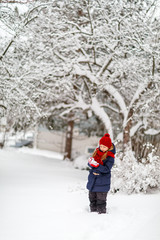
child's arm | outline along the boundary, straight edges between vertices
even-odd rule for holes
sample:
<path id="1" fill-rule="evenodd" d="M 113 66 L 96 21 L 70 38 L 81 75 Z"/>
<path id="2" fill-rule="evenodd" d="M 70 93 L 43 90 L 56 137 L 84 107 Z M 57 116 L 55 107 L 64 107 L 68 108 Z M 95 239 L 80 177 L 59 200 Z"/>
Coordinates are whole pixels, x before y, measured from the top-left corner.
<path id="1" fill-rule="evenodd" d="M 101 165 L 101 164 L 97 167 L 95 169 L 96 171 L 95 172 L 105 173 L 109 173 L 110 172 L 112 167 L 114 163 L 114 158 L 110 156 L 108 156 L 107 159 L 106 163 L 104 164 L 106 165 Z"/>

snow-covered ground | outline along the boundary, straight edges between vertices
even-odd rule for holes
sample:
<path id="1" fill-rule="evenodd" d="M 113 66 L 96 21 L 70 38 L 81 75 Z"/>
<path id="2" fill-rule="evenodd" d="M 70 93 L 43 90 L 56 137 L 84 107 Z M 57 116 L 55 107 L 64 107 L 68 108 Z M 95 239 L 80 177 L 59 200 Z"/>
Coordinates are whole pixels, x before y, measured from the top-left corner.
<path id="1" fill-rule="evenodd" d="M 21 149 L 21 151 L 17 150 L 0 150 L 0 240 L 82 240 L 96 240 L 100 239 L 115 240 L 160 240 L 160 210 L 159 206 L 160 200 L 160 193 L 146 195 L 140 194 L 136 195 L 108 194 L 108 214 L 101 215 L 89 212 L 88 191 L 85 189 L 88 173 L 89 172 L 76 169 L 69 163 L 62 161 L 61 155 L 44 151 L 25 150 Z"/>

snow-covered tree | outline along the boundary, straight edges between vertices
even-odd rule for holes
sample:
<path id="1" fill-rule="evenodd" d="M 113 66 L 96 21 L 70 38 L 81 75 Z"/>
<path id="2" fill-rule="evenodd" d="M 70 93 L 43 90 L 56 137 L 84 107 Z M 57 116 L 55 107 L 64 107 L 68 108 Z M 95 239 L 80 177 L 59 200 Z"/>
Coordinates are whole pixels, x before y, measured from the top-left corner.
<path id="1" fill-rule="evenodd" d="M 132 125 L 139 126 L 143 123 L 144 115 L 142 110 L 138 116 L 136 110 L 138 106 L 146 104 L 146 98 L 153 102 L 153 97 L 154 85 L 158 90 L 157 76 L 159 49 L 157 42 L 159 35 L 159 21 L 152 16 L 156 7 L 156 1 L 131 1 L 123 0 L 111 1 L 97 0 L 91 1 L 87 0 L 77 1 L 54 1 L 48 2 L 43 0 L 43 4 L 37 1 L 35 2 L 43 7 L 31 9 L 24 19 L 32 19 L 25 27 L 23 34 L 23 41 L 17 38 L 17 43 L 12 50 L 7 60 L 10 66 L 13 66 L 17 89 L 21 91 L 30 103 L 26 105 L 30 110 L 31 104 L 39 113 L 40 117 L 49 117 L 54 116 L 67 117 L 70 112 L 74 112 L 76 117 L 77 112 L 88 113 L 91 117 L 91 112 L 99 117 L 106 129 L 115 138 L 118 133 L 122 131 L 123 133 L 124 144 L 129 144 L 131 135 L 130 133 Z M 150 112 L 145 115 L 145 125 L 150 117 Z M 11 54 L 13 50 L 18 54 Z"/>
<path id="2" fill-rule="evenodd" d="M 130 140 L 130 131 L 133 124 L 139 126 L 142 118 L 134 118 L 135 112 L 134 110 L 139 103 L 145 104 L 146 100 L 142 95 L 146 96 L 144 93 L 148 90 L 148 96 L 152 97 L 153 90 L 152 85 L 157 86 L 157 65 L 159 50 L 157 43 L 159 33 L 158 28 L 159 21 L 151 17 L 156 7 L 155 1 L 148 1 L 147 3 L 142 1 L 82 1 L 55 1 L 51 7 L 46 8 L 38 18 L 39 25 L 35 26 L 37 22 L 37 18 L 33 24 L 33 34 L 30 39 L 37 63 L 34 63 L 37 76 L 43 79 L 44 84 L 52 89 L 50 99 L 51 107 L 46 109 L 45 115 L 55 114 L 56 110 L 61 110 L 61 117 L 79 109 L 86 111 L 91 111 L 99 117 L 112 136 L 117 133 L 114 126 L 119 120 L 123 133 L 123 140 L 126 145 Z M 55 94 L 60 94 L 62 98 L 57 98 Z M 52 97 L 57 103 L 53 104 Z M 150 118 L 150 113 L 145 117 Z M 38 65 L 41 64 L 38 69 Z"/>
<path id="3" fill-rule="evenodd" d="M 35 121 L 40 118 L 40 109 L 37 104 L 37 99 L 40 94 L 36 88 L 36 82 L 33 87 L 28 81 L 27 76 L 31 71 L 29 63 L 31 59 L 27 59 L 26 56 L 28 52 L 27 39 L 25 35 L 26 26 L 28 25 L 38 16 L 39 12 L 43 6 L 39 5 L 26 5 L 21 6 L 21 4 L 13 4 L 9 3 L 7 4 L 0 4 L 0 26 L 2 31 L 2 35 L 0 38 L 1 43 L 0 48 L 0 76 L 1 80 L 0 87 L 1 94 L 0 99 L 7 111 L 3 112 L 8 119 L 9 126 L 15 125 L 15 128 L 28 126 Z"/>

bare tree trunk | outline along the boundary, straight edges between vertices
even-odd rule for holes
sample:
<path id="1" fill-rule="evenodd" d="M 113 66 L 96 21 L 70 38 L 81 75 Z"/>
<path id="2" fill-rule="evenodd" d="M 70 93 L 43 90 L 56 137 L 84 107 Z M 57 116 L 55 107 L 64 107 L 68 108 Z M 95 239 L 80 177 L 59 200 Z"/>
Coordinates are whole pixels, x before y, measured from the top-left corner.
<path id="1" fill-rule="evenodd" d="M 37 148 L 38 144 L 37 145 L 38 139 L 38 124 L 36 124 L 34 131 L 34 140 L 33 145 L 35 149 Z"/>
<path id="2" fill-rule="evenodd" d="M 133 108 L 132 108 L 129 110 L 127 122 L 125 128 L 124 126 L 123 137 L 123 152 L 125 151 L 126 147 L 131 147 L 131 141 L 130 132 L 132 125 L 132 124 Z"/>
<path id="3" fill-rule="evenodd" d="M 66 137 L 65 149 L 65 153 L 64 158 L 67 158 L 71 160 L 72 158 L 71 159 L 72 155 L 71 157 L 72 147 L 72 138 L 73 134 L 74 120 L 70 119 L 69 119 L 67 128 Z M 71 118 L 71 115 L 70 116 Z"/>
<path id="4" fill-rule="evenodd" d="M 152 76 L 154 76 L 155 72 L 155 59 L 153 55 L 153 59 L 152 70 Z"/>
<path id="5" fill-rule="evenodd" d="M 6 135 L 7 127 L 6 128 L 7 124 L 7 120 L 6 117 L 2 117 L 0 120 L 0 130 L 2 138 L 0 144 L 0 148 L 3 148 L 5 144 L 6 139 Z M 6 111 L 6 107 L 0 104 L 0 107 L 4 108 Z"/>

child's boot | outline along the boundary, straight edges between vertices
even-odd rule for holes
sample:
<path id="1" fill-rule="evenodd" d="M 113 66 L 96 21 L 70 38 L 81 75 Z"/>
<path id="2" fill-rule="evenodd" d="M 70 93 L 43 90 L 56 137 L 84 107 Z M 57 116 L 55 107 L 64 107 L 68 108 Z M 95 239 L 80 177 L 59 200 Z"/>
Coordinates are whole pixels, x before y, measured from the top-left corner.
<path id="1" fill-rule="evenodd" d="M 97 194 L 97 212 L 100 214 L 104 213 L 105 215 L 106 211 L 106 202 L 107 192 L 100 192 L 98 193 Z"/>

